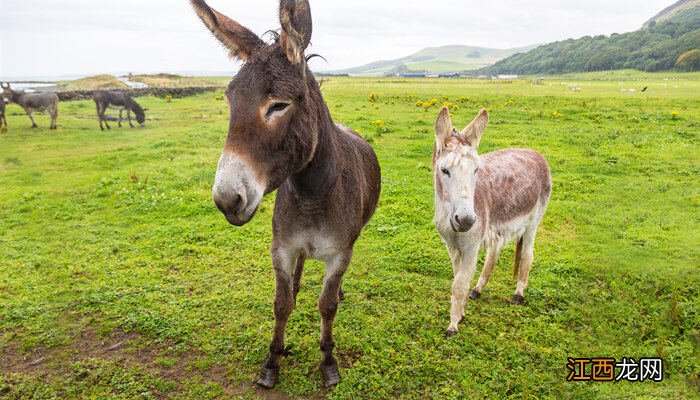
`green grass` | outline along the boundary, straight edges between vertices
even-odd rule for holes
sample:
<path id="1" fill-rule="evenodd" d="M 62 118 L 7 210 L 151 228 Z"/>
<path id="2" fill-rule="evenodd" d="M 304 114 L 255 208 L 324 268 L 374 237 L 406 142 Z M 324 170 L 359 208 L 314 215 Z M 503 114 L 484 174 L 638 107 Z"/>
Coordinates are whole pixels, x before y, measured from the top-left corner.
<path id="1" fill-rule="evenodd" d="M 336 344 L 343 382 L 332 391 L 321 388 L 318 341 L 320 320 L 316 308 L 323 272 L 321 264 L 310 261 L 286 335 L 293 354 L 284 359 L 281 381 L 272 395 L 253 389 L 252 382 L 266 356 L 272 328 L 273 274 L 268 253 L 274 196 L 266 197 L 255 219 L 243 229 L 229 226 L 211 202 L 211 185 L 228 124 L 227 103 L 210 94 L 181 99 L 139 98 L 149 117 L 146 128 L 99 130 L 91 101 L 61 103 L 58 131 L 48 131 L 48 116 L 38 116 L 39 129 L 32 130 L 17 106 L 8 106 L 9 131 L 0 137 L 0 398 L 195 398 L 279 396 L 314 398 L 697 398 L 700 337 L 698 129 L 700 122 L 697 73 L 678 80 L 665 81 L 659 75 L 634 83 L 651 87 L 645 94 L 621 95 L 618 83 L 583 77 L 546 79 L 542 86 L 523 79 L 512 83 L 470 80 L 324 79 L 323 91 L 334 119 L 360 131 L 374 146 L 383 169 L 383 190 L 377 211 L 358 242 L 344 285 L 345 297 L 336 320 Z M 446 340 L 452 272 L 448 257 L 431 222 L 433 193 L 430 165 L 435 115 L 443 102 L 451 102 L 454 124 L 467 125 L 481 106 L 491 110 L 491 124 L 481 143 L 481 153 L 508 147 L 532 147 L 549 159 L 554 181 L 552 200 L 539 232 L 525 306 L 512 306 L 512 246 L 507 247 L 481 299 L 468 302 L 465 320 L 457 337 Z M 566 357 L 664 357 L 666 372 L 663 383 L 567 383 Z M 434 98 L 437 104 L 426 109 L 415 104 Z M 581 94 L 567 90 L 572 82 L 581 84 Z"/>

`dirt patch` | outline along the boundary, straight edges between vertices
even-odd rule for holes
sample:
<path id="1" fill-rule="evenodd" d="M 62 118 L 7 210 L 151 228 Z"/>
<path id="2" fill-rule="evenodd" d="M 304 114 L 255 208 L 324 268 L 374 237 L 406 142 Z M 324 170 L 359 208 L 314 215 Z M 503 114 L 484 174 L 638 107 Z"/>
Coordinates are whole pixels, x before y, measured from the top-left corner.
<path id="1" fill-rule="evenodd" d="M 135 332 L 125 332 L 118 329 L 106 337 L 98 335 L 95 330 L 87 330 L 80 333 L 71 345 L 51 348 L 46 348 L 40 345 L 28 352 L 21 351 L 19 343 L 13 342 L 6 343 L 0 351 L 0 375 L 14 373 L 34 376 L 43 380 L 56 379 L 69 373 L 71 365 L 82 360 L 99 359 L 113 362 L 120 366 L 126 367 L 138 365 L 143 366 L 151 373 L 176 384 L 175 394 L 182 391 L 182 382 L 190 378 L 198 378 L 205 383 L 219 383 L 229 397 L 242 396 L 252 391 L 257 398 L 273 400 L 292 399 L 283 393 L 258 388 L 253 382 L 236 384 L 227 377 L 227 366 L 219 364 L 214 364 L 196 367 L 205 356 L 202 352 L 190 351 L 185 354 L 174 351 L 174 344 L 168 342 L 156 343 Z M 167 398 L 175 393 L 156 393 L 158 398 Z"/>

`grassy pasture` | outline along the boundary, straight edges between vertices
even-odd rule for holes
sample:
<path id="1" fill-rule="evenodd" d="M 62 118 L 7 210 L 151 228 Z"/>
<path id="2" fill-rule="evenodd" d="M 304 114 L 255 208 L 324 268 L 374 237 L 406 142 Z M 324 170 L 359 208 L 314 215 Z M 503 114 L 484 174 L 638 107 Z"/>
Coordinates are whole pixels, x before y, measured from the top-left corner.
<path id="1" fill-rule="evenodd" d="M 149 110 L 146 128 L 99 130 L 92 101 L 61 103 L 58 131 L 48 131 L 48 116 L 38 116 L 39 129 L 28 129 L 29 121 L 15 104 L 8 107 L 9 130 L 0 137 L 0 398 L 340 398 L 697 398 L 700 382 L 700 293 L 698 143 L 700 74 L 649 74 L 639 79 L 602 80 L 598 75 L 547 78 L 541 86 L 524 79 L 509 83 L 486 81 L 325 78 L 322 88 L 334 119 L 360 131 L 375 147 L 383 170 L 383 190 L 377 212 L 359 240 L 344 285 L 346 297 L 336 318 L 336 347 L 344 381 L 332 391 L 320 387 L 318 336 L 320 320 L 316 307 L 323 272 L 320 263 L 308 262 L 298 303 L 286 333 L 293 354 L 284 359 L 280 385 L 271 393 L 251 386 L 267 353 L 272 326 L 273 275 L 268 252 L 273 196 L 266 197 L 255 219 L 244 228 L 229 227 L 211 202 L 210 189 L 228 121 L 227 103 L 211 93 L 172 101 L 151 97 L 137 99 Z M 536 242 L 535 259 L 525 306 L 511 305 L 513 245 L 506 248 L 481 299 L 467 303 L 467 315 L 456 337 L 446 340 L 452 272 L 448 257 L 431 222 L 433 192 L 430 165 L 435 114 L 442 103 L 450 102 L 455 124 L 466 125 L 481 106 L 491 110 L 491 124 L 481 143 L 481 153 L 508 147 L 532 147 L 548 157 L 554 178 L 552 199 Z M 666 370 L 662 383 L 567 383 L 566 357 L 609 357 L 664 357 Z M 567 88 L 575 82 L 583 89 L 578 94 Z M 637 88 L 637 94 L 620 93 L 626 87 Z"/>

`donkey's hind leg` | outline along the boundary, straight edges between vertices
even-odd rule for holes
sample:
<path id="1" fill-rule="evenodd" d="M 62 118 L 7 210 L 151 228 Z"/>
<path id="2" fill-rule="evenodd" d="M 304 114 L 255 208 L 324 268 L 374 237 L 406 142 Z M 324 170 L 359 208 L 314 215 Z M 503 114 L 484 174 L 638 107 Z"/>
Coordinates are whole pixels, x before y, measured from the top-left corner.
<path id="1" fill-rule="evenodd" d="M 320 347 L 322 352 L 322 362 L 320 368 L 322 373 L 325 386 L 333 386 L 339 383 L 341 379 L 338 369 L 338 365 L 336 360 L 333 355 L 334 344 L 333 337 L 333 325 L 340 299 L 339 296 L 343 276 L 350 262 L 352 254 L 352 249 L 340 252 L 327 261 L 322 293 L 317 304 L 322 318 Z"/>
<path id="2" fill-rule="evenodd" d="M 123 109 L 119 109 L 118 126 L 119 127 L 121 128 L 122 126 L 122 121 Z"/>
<path id="3" fill-rule="evenodd" d="M 51 124 L 50 129 L 57 129 L 57 127 L 58 107 L 55 105 L 49 109 L 49 113 L 51 118 Z"/>
<path id="4" fill-rule="evenodd" d="M 304 265 L 306 258 L 304 255 L 300 255 L 297 259 L 293 279 L 293 294 L 295 303 L 296 305 L 296 301 L 297 295 L 300 289 L 301 277 L 302 277 Z"/>
<path id="5" fill-rule="evenodd" d="M 256 383 L 264 388 L 271 388 L 275 386 L 278 379 L 280 366 L 279 359 L 284 354 L 285 348 L 284 343 L 286 326 L 290 315 L 293 310 L 295 303 L 293 291 L 293 279 L 292 275 L 295 259 L 284 252 L 278 249 L 272 251 L 273 266 L 275 271 L 276 285 L 274 309 L 275 322 L 273 336 L 270 346 L 270 352 L 267 360 L 262 367 L 260 379 Z"/>
<path id="6" fill-rule="evenodd" d="M 470 293 L 469 296 L 470 299 L 474 299 L 478 298 L 481 294 L 483 289 L 488 282 L 494 268 L 498 261 L 500 255 L 501 247 L 500 243 L 496 243 L 488 247 L 487 253 L 483 268 L 481 274 L 477 283 Z"/>
<path id="7" fill-rule="evenodd" d="M 532 265 L 534 257 L 534 244 L 537 226 L 535 226 L 526 230 L 523 236 L 518 243 L 519 252 L 516 249 L 516 258 L 519 253 L 519 257 L 515 261 L 517 266 L 519 266 L 518 271 L 517 287 L 512 301 L 517 304 L 524 304 L 524 292 L 527 288 L 529 275 Z"/>
<path id="8" fill-rule="evenodd" d="M 98 114 L 98 120 L 100 125 L 100 129 L 103 130 L 104 130 L 104 128 L 102 122 L 102 117 L 101 108 L 98 102 L 96 101 L 95 101 L 97 116 Z"/>
<path id="9" fill-rule="evenodd" d="M 107 108 L 106 105 L 101 105 L 99 106 L 100 126 L 102 130 L 102 121 L 104 121 L 104 123 L 107 129 L 111 129 L 109 125 L 108 126 L 107 118 L 105 114 L 106 108 Z"/>

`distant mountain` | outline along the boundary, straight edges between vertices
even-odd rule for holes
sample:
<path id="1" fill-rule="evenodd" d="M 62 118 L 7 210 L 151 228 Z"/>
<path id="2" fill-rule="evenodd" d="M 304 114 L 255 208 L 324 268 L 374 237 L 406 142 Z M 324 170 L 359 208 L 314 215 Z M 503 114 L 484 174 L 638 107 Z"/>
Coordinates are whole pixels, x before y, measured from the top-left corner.
<path id="1" fill-rule="evenodd" d="M 700 0 L 681 0 L 663 10 L 648 21 L 644 23 L 643 28 L 649 28 L 654 26 L 658 23 L 662 22 L 668 19 L 672 18 L 680 12 L 696 7 L 700 4 Z"/>
<path id="2" fill-rule="evenodd" d="M 379 61 L 358 67 L 335 71 L 332 73 L 369 76 L 380 76 L 388 74 L 410 72 L 447 73 L 470 71 L 491 65 L 500 60 L 517 53 L 526 52 L 536 47 L 536 45 L 510 49 L 498 49 L 458 45 L 449 45 L 451 46 L 433 47 L 427 48 L 409 56 L 393 60 Z"/>
<path id="3" fill-rule="evenodd" d="M 576 40 L 570 39 L 541 46 L 526 53 L 515 55 L 499 61 L 492 66 L 478 70 L 483 74 L 553 74 L 629 68 L 647 71 L 657 71 L 673 69 L 681 54 L 700 48 L 700 0 L 681 0 L 663 11 L 646 23 L 642 29 L 624 34 L 613 34 L 609 37 L 602 35 L 593 37 L 587 36 Z"/>

